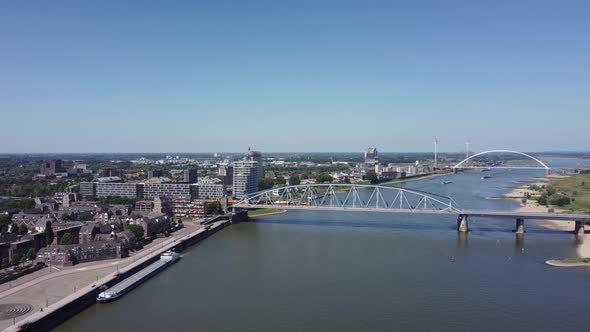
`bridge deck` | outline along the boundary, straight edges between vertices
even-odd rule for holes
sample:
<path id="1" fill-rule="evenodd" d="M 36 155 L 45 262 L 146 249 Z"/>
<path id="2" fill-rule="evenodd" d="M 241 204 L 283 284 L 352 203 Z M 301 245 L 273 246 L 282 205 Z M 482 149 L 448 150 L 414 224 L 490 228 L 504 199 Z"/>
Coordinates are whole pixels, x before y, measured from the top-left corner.
<path id="1" fill-rule="evenodd" d="M 428 214 L 451 215 L 463 215 L 475 217 L 516 218 L 546 220 L 583 221 L 590 221 L 590 214 L 553 213 L 540 213 L 528 212 L 506 211 L 480 210 L 432 210 L 422 209 L 418 210 L 371 207 L 354 207 L 348 206 L 344 207 L 332 206 L 316 206 L 261 204 L 236 204 L 232 207 L 247 209 L 272 208 L 290 210 L 312 210 L 335 211 L 368 212 L 408 213 L 409 214 Z"/>

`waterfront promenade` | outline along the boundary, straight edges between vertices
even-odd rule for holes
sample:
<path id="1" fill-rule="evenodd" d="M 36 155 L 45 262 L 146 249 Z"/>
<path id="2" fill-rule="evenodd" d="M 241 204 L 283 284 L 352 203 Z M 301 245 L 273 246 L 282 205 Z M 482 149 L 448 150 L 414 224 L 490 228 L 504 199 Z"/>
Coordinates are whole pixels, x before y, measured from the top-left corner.
<path id="1" fill-rule="evenodd" d="M 95 290 L 103 284 L 113 281 L 119 273 L 124 273 L 133 269 L 165 251 L 174 247 L 183 241 L 207 231 L 198 224 L 186 222 L 184 228 L 167 238 L 156 239 L 143 249 L 124 259 L 118 260 L 112 260 L 96 263 L 80 264 L 58 270 L 54 267 L 41 270 L 25 279 L 13 281 L 11 285 L 4 285 L 0 291 L 0 304 L 23 304 L 33 307 L 26 315 L 0 321 L 0 328 L 6 331 L 17 331 L 17 327 L 31 321 L 37 320 L 47 315 L 73 301 Z M 221 226 L 222 222 L 214 223 L 213 228 Z"/>

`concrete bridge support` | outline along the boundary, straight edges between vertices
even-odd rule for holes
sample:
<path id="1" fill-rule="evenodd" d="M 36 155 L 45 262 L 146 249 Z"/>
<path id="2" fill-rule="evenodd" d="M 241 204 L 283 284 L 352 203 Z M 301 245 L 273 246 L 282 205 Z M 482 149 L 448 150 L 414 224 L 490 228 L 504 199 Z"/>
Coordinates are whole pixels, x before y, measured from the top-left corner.
<path id="1" fill-rule="evenodd" d="M 585 230 L 584 221 L 575 221 L 575 230 L 574 232 L 576 236 L 583 236 L 585 232 Z"/>
<path id="2" fill-rule="evenodd" d="M 460 232 L 468 232 L 468 216 L 464 215 L 459 215 L 459 216 L 457 220 L 457 230 Z"/>
<path id="3" fill-rule="evenodd" d="M 514 232 L 517 234 L 524 234 L 525 230 L 524 229 L 524 219 L 522 218 L 517 218 L 516 221 L 516 226 Z"/>

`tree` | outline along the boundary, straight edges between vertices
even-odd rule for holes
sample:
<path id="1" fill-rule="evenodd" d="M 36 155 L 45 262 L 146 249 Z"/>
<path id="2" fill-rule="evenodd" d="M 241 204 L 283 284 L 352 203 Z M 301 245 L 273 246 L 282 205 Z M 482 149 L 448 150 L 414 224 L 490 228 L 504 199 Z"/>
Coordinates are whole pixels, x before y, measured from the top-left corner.
<path id="1" fill-rule="evenodd" d="M 70 219 L 70 215 L 67 213 L 63 213 L 61 216 L 61 220 L 65 221 L 69 221 Z"/>
<path id="2" fill-rule="evenodd" d="M 365 179 L 369 181 L 372 185 L 373 184 L 378 182 L 378 177 L 375 171 L 371 170 L 367 171 L 367 172 L 365 176 Z"/>
<path id="3" fill-rule="evenodd" d="M 0 233 L 6 233 L 8 230 L 10 222 L 10 217 L 6 214 L 0 214 Z"/>
<path id="4" fill-rule="evenodd" d="M 327 174 L 323 173 L 321 174 L 319 174 L 316 178 L 316 183 L 323 183 L 327 182 L 331 183 L 333 181 L 333 177 Z"/>
<path id="5" fill-rule="evenodd" d="M 36 257 L 36 253 L 34 249 L 35 248 L 31 248 L 27 251 L 26 256 L 27 260 L 31 260 L 31 261 L 35 259 Z"/>
<path id="6" fill-rule="evenodd" d="M 222 213 L 222 207 L 220 202 L 216 201 L 214 202 L 212 202 L 207 205 L 207 215 L 220 214 Z"/>
<path id="7" fill-rule="evenodd" d="M 135 224 L 126 224 L 125 227 L 125 229 L 130 231 L 134 234 L 137 239 L 143 239 L 144 235 L 144 230 L 142 226 Z"/>
<path id="8" fill-rule="evenodd" d="M 28 232 L 28 227 L 24 224 L 20 224 L 18 227 L 18 234 L 22 235 L 26 235 Z"/>
<path id="9" fill-rule="evenodd" d="M 20 263 L 20 257 L 19 255 L 15 253 L 10 260 L 10 265 L 16 265 Z"/>
<path id="10" fill-rule="evenodd" d="M 178 218 L 180 219 L 176 220 L 176 221 L 178 224 L 182 224 L 183 223 L 182 219 Z"/>
<path id="11" fill-rule="evenodd" d="M 47 221 L 45 227 L 45 233 L 46 243 L 47 245 L 51 245 L 53 243 L 54 237 L 54 233 L 53 233 L 51 221 Z"/>
<path id="12" fill-rule="evenodd" d="M 59 244 L 62 245 L 68 245 L 73 244 L 73 237 L 71 233 L 67 232 L 62 236 L 62 237 Z"/>
<path id="13" fill-rule="evenodd" d="M 258 180 L 258 190 L 265 190 L 270 189 L 274 186 L 274 182 L 273 179 L 272 179 L 263 178 Z"/>
<path id="14" fill-rule="evenodd" d="M 281 185 L 285 185 L 286 183 L 286 179 L 282 176 L 277 176 L 274 182 L 276 183 L 274 184 Z"/>
<path id="15" fill-rule="evenodd" d="M 547 195 L 544 194 L 540 196 L 539 197 L 537 200 L 538 204 L 541 205 L 547 206 L 548 202 Z"/>
<path id="16" fill-rule="evenodd" d="M 553 205 L 562 206 L 567 205 L 571 203 L 571 199 L 567 196 L 563 195 L 555 195 L 550 197 L 550 203 Z"/>
<path id="17" fill-rule="evenodd" d="M 294 175 L 289 178 L 289 185 L 298 185 L 302 182 L 301 181 L 298 175 Z"/>

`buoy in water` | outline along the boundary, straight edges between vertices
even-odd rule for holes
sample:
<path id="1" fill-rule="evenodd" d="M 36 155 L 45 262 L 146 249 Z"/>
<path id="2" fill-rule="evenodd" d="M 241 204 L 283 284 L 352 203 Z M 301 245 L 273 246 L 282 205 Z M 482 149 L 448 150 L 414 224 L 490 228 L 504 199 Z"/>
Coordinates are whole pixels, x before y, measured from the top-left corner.
<path id="1" fill-rule="evenodd" d="M 451 257 L 450 260 L 451 263 L 454 263 L 455 262 L 455 258 L 453 257 Z"/>

